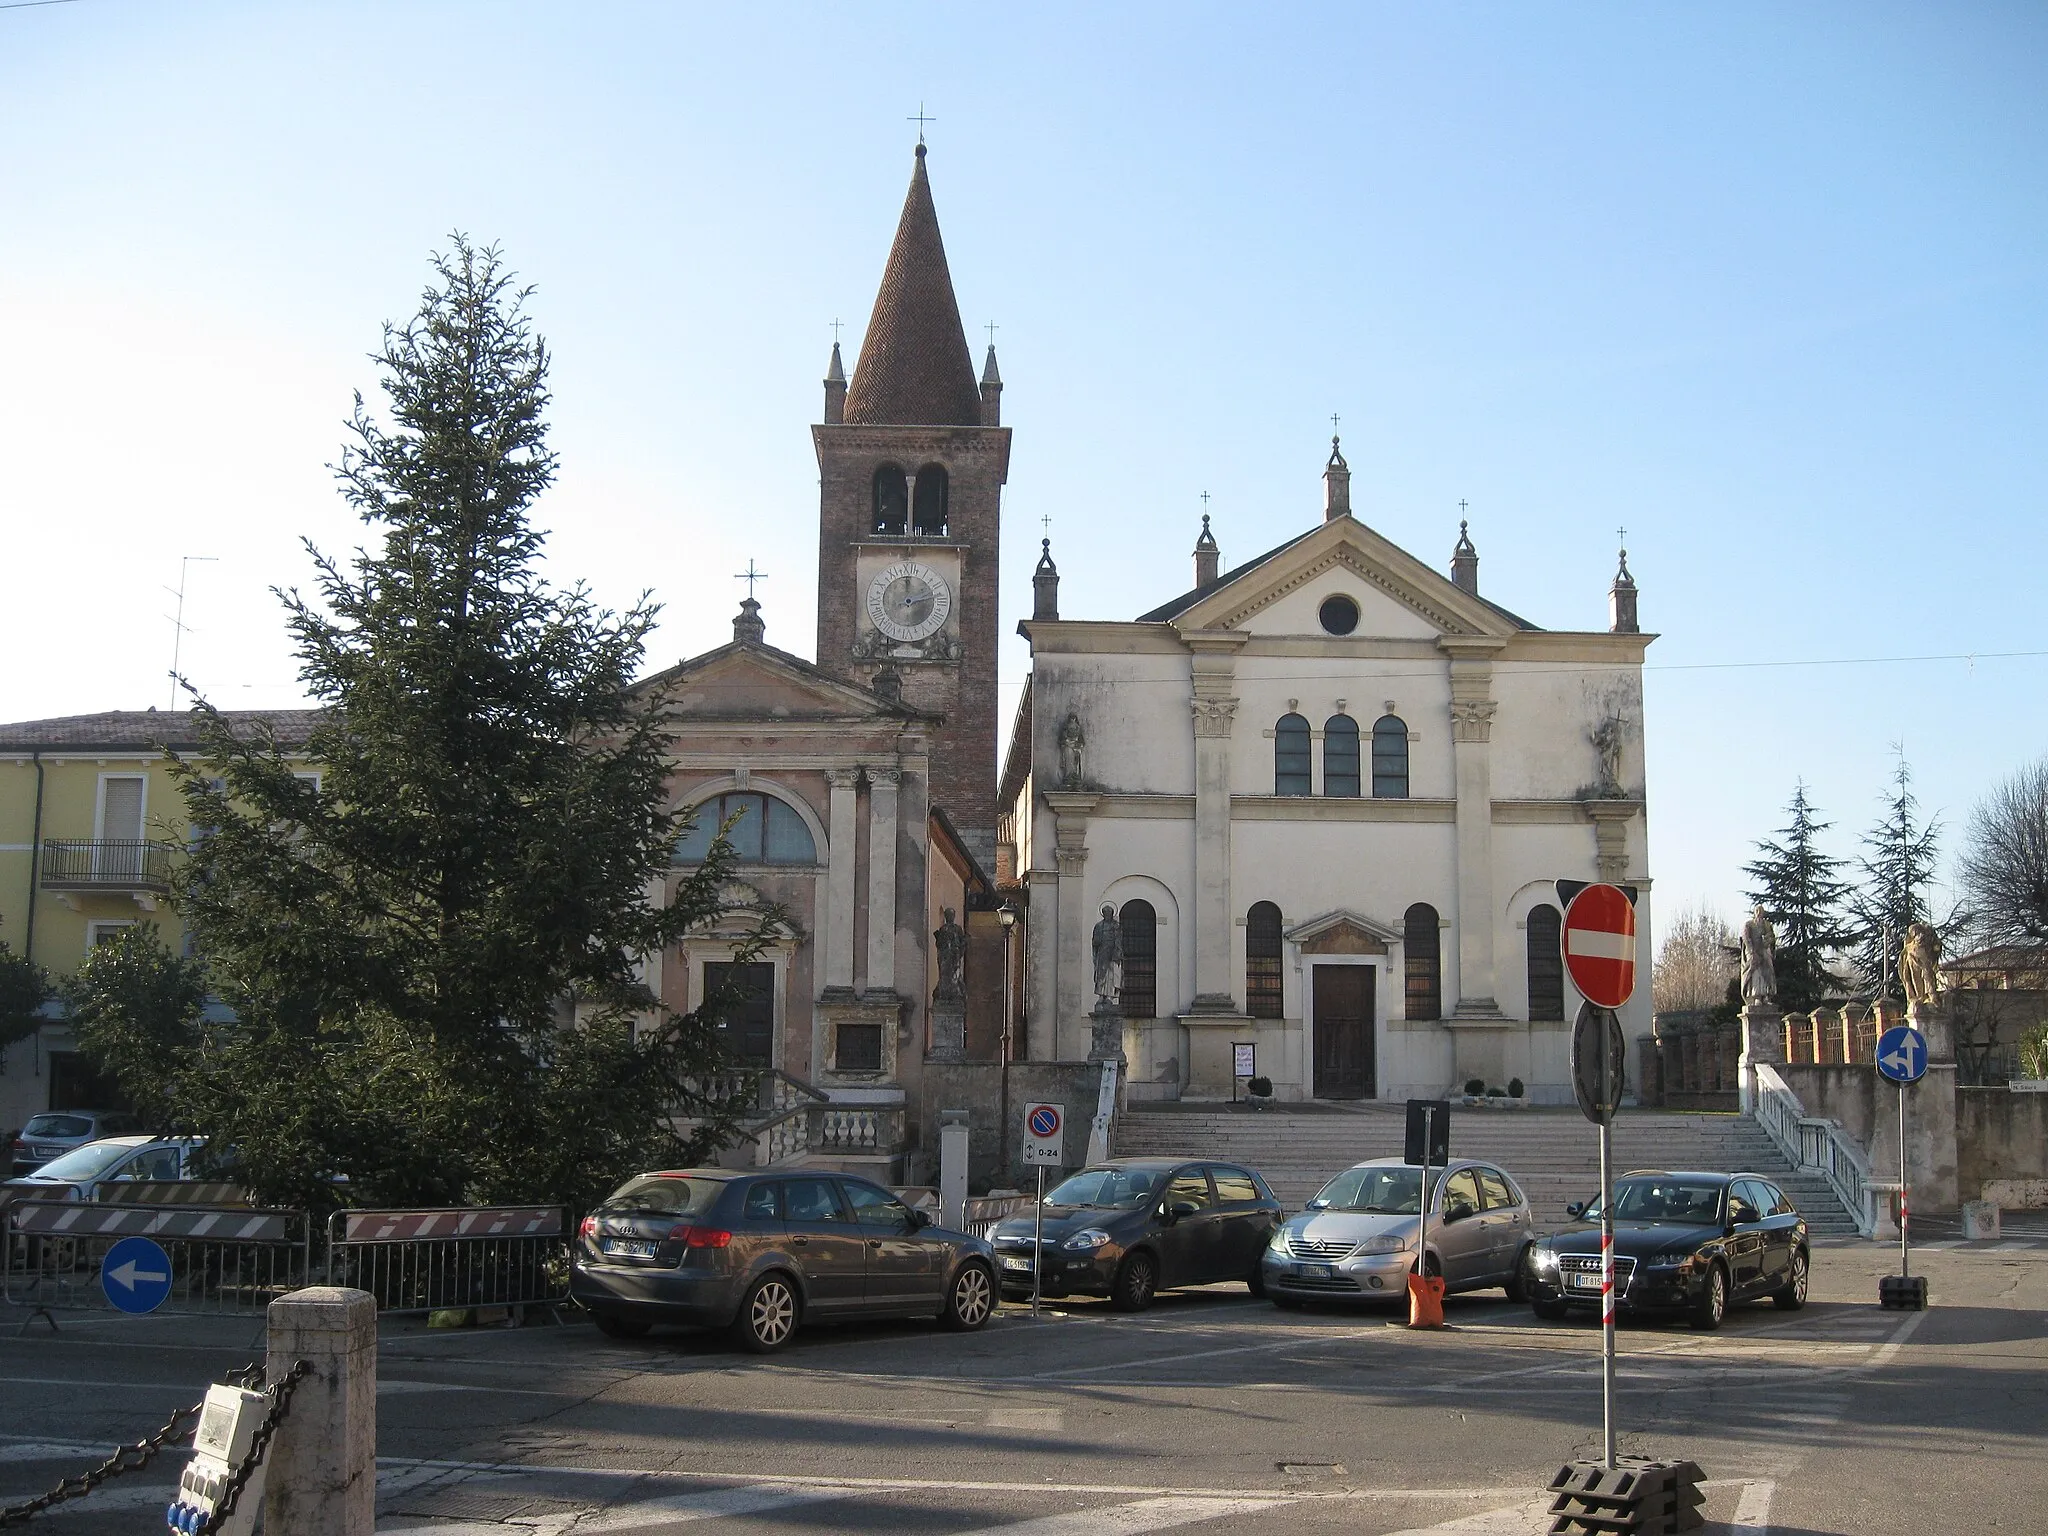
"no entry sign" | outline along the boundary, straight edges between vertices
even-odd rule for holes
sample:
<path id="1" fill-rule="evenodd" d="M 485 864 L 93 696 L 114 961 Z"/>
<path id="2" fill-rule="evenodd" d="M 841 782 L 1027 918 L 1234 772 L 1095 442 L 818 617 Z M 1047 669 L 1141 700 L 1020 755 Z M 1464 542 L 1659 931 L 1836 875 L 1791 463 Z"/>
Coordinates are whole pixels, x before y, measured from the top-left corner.
<path id="1" fill-rule="evenodd" d="M 1563 961 L 1575 986 L 1586 1000 L 1601 1008 L 1618 1009 L 1628 1002 L 1636 986 L 1636 925 L 1633 905 L 1624 890 L 1609 884 L 1590 884 L 1573 896 L 1565 910 L 1562 926 Z"/>

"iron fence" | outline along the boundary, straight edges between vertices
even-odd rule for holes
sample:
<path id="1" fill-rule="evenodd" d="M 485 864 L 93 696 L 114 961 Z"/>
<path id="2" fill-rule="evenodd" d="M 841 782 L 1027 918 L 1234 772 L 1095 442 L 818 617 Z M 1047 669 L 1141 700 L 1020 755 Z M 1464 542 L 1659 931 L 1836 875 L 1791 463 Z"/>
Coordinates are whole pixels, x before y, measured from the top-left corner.
<path id="1" fill-rule="evenodd" d="M 564 1210 L 554 1206 L 338 1211 L 330 1218 L 327 1230 L 327 1283 L 360 1288 L 375 1297 L 380 1312 L 401 1313 L 493 1306 L 558 1306 L 568 1303 L 568 1245 Z"/>
<path id="2" fill-rule="evenodd" d="M 176 845 L 165 842 L 138 840 L 43 840 L 39 866 L 39 884 L 48 889 L 91 889 L 168 891 Z"/>

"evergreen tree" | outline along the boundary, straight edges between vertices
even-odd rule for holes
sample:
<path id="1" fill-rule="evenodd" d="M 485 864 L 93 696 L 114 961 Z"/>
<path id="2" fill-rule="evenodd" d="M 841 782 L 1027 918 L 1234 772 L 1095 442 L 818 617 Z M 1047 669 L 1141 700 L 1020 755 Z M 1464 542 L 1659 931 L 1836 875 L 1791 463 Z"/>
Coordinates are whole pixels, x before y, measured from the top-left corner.
<path id="1" fill-rule="evenodd" d="M 1865 988 L 1875 995 L 1904 999 L 1897 963 L 1907 926 L 1931 919 L 1927 893 L 1937 860 L 1937 846 L 1941 827 L 1938 817 L 1922 822 L 1917 797 L 1912 793 L 1910 768 L 1900 747 L 1891 786 L 1881 818 L 1864 834 L 1859 864 L 1865 880 L 1852 901 L 1852 924 L 1856 948 L 1854 962 Z"/>
<path id="2" fill-rule="evenodd" d="M 667 807 L 660 701 L 631 689 L 656 610 L 644 599 L 622 615 L 596 608 L 583 588 L 551 589 L 538 572 L 543 539 L 528 515 L 557 470 L 544 427 L 548 355 L 498 254 L 456 237 L 410 323 L 386 327 L 379 359 L 389 421 L 373 416 L 359 395 L 337 479 L 376 539 L 346 567 L 314 550 L 320 602 L 282 592 L 306 689 L 326 709 L 306 748 L 322 777 L 198 701 L 204 751 L 176 766 L 192 826 L 206 829 L 177 886 L 212 988 L 235 1012 L 160 1085 L 171 1119 L 234 1149 L 239 1173 L 267 1199 L 329 1205 L 337 1174 L 368 1202 L 428 1205 L 511 1199 L 589 1204 L 632 1170 L 698 1159 L 730 1131 L 735 1109 L 696 1086 L 722 1064 L 713 1018 L 667 1011 L 642 983 L 641 962 L 720 913 L 732 855 L 722 839 L 694 873 L 671 870 L 681 819 Z M 142 1046 L 107 1041 L 104 1059 L 145 1062 Z"/>
<path id="3" fill-rule="evenodd" d="M 1747 894 L 1754 903 L 1763 906 L 1777 930 L 1776 974 L 1779 1004 L 1788 1011 L 1805 1011 L 1817 1006 L 1837 983 L 1825 964 L 1826 953 L 1843 945 L 1851 937 L 1841 915 L 1851 887 L 1838 876 L 1843 862 L 1821 852 L 1817 839 L 1833 825 L 1819 819 L 1800 781 L 1789 807 L 1791 819 L 1774 840 L 1764 839 L 1755 844 L 1759 857 L 1743 869 L 1754 883 Z"/>
<path id="4" fill-rule="evenodd" d="M 24 956 L 16 955 L 4 941 L 0 941 L 0 1053 L 36 1031 L 38 1012 L 54 994 L 47 973 Z"/>
<path id="5" fill-rule="evenodd" d="M 202 969 L 196 962 L 171 954 L 153 924 L 130 924 L 89 951 L 81 968 L 61 987 L 81 1049 L 100 1068 L 121 1083 L 146 1126 L 159 1132 L 171 1129 L 176 1117 L 175 1089 L 190 1061 L 205 1049 L 200 1019 L 208 996 Z"/>

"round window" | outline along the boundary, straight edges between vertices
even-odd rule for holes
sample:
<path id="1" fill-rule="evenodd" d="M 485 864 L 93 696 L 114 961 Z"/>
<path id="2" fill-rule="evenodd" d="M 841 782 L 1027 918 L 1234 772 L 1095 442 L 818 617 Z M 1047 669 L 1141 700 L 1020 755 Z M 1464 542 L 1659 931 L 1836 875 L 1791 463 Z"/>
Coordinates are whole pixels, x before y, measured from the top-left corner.
<path id="1" fill-rule="evenodd" d="M 1355 601 L 1347 595 L 1337 594 L 1324 599 L 1319 609 L 1320 624 L 1327 632 L 1334 635 L 1347 635 L 1354 631 L 1359 621 L 1360 611 Z"/>

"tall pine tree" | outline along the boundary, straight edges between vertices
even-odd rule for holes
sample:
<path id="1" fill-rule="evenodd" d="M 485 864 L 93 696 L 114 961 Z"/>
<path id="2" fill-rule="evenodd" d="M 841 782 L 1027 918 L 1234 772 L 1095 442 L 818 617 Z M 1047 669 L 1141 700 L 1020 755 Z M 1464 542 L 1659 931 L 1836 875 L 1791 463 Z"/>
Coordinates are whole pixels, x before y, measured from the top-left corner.
<path id="1" fill-rule="evenodd" d="M 1821 852 L 1817 839 L 1833 825 L 1819 819 L 1800 781 L 1788 809 L 1791 819 L 1776 838 L 1757 841 L 1758 858 L 1743 868 L 1754 883 L 1748 893 L 1753 902 L 1763 906 L 1777 930 L 1776 974 L 1779 1004 L 1788 1011 L 1805 1011 L 1817 1006 L 1837 985 L 1824 960 L 1828 952 L 1839 948 L 1851 938 L 1842 915 L 1851 887 L 1838 876 L 1843 862 Z"/>
<path id="2" fill-rule="evenodd" d="M 721 1063 L 712 1020 L 668 1013 L 643 985 L 640 962 L 719 913 L 731 855 L 723 842 L 690 874 L 671 869 L 680 818 L 668 808 L 658 703 L 630 690 L 656 610 L 644 600 L 622 615 L 598 609 L 582 587 L 550 588 L 538 571 L 543 542 L 528 513 L 556 475 L 544 425 L 548 355 L 498 254 L 456 237 L 412 321 L 386 328 L 380 358 L 386 415 L 357 404 L 337 478 L 376 540 L 346 566 L 314 550 L 320 601 L 282 592 L 305 686 L 326 711 L 307 748 L 321 776 L 202 705 L 204 751 L 178 767 L 191 824 L 205 829 L 178 889 L 211 985 L 238 1017 L 208 1034 L 158 1096 L 175 1122 L 234 1146 L 240 1170 L 266 1198 L 325 1205 L 342 1173 L 361 1199 L 406 1205 L 520 1198 L 586 1205 L 631 1170 L 696 1158 L 731 1125 L 731 1107 L 692 1086 Z M 139 1044 L 124 1059 L 156 1059 Z"/>
<path id="3" fill-rule="evenodd" d="M 1905 998 L 1897 966 L 1904 934 L 1909 924 L 1931 920 L 1928 894 L 1938 857 L 1939 817 L 1923 821 L 1903 748 L 1899 747 L 1891 786 L 1881 818 L 1863 835 L 1860 866 L 1864 879 L 1852 902 L 1856 967 L 1865 988 L 1874 995 Z"/>

